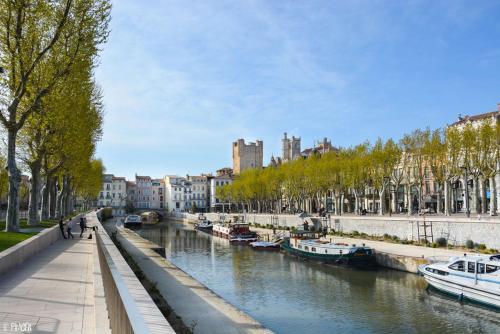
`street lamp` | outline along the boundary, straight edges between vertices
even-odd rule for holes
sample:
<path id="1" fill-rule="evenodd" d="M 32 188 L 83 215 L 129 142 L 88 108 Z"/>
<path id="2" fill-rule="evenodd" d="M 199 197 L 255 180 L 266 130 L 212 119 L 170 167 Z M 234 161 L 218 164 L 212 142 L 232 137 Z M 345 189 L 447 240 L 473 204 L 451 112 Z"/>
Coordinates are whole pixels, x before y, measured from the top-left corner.
<path id="1" fill-rule="evenodd" d="M 465 200 L 466 210 L 466 214 L 469 219 L 470 215 L 469 200 L 468 183 L 468 170 L 466 166 L 462 166 L 461 169 L 464 170 L 465 176 Z"/>

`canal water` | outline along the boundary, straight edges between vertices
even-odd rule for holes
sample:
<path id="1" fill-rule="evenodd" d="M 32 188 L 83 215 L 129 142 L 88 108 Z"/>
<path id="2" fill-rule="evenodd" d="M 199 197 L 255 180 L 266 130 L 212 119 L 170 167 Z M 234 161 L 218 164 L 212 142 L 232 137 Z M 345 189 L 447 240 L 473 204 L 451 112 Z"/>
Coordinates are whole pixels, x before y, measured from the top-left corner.
<path id="1" fill-rule="evenodd" d="M 277 333 L 432 333 L 500 333 L 500 313 L 469 304 L 461 304 L 454 299 L 433 291 L 427 290 L 425 281 L 417 275 L 387 269 L 369 270 L 357 270 L 341 267 L 329 266 L 302 261 L 278 252 L 255 251 L 244 245 L 230 245 L 227 240 L 212 236 L 175 222 L 164 222 L 138 231 L 141 235 L 165 248 L 167 258 L 176 265 L 226 300 L 247 313 L 262 324 Z"/>

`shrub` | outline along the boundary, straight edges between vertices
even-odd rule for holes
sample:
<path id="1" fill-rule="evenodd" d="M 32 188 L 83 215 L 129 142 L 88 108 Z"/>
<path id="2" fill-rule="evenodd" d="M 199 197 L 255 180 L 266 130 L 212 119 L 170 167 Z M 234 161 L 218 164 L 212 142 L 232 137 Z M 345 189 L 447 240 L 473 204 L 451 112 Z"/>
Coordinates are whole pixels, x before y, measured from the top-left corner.
<path id="1" fill-rule="evenodd" d="M 475 248 L 474 247 L 474 243 L 473 241 L 469 239 L 470 240 L 467 240 L 465 244 L 466 248 L 471 249 Z"/>
<path id="2" fill-rule="evenodd" d="M 355 230 L 353 231 L 352 232 L 353 237 L 354 236 L 358 236 L 359 234 L 359 232 Z"/>
<path id="3" fill-rule="evenodd" d="M 384 235 L 383 233 L 383 238 L 385 239 L 389 239 L 390 238 L 390 234 L 389 236 L 386 232 Z"/>
<path id="4" fill-rule="evenodd" d="M 490 250 L 489 248 L 489 253 L 494 254 L 498 253 L 498 250 L 496 249 L 491 248 Z"/>
<path id="5" fill-rule="evenodd" d="M 439 245 L 435 242 L 433 242 L 431 246 L 433 247 L 431 248 L 437 248 L 438 246 Z"/>
<path id="6" fill-rule="evenodd" d="M 480 244 L 476 247 L 480 250 L 485 250 L 487 248 L 485 244 Z"/>
<path id="7" fill-rule="evenodd" d="M 446 247 L 447 245 L 447 240 L 445 238 L 441 237 L 436 239 L 436 242 L 439 247 Z"/>
<path id="8" fill-rule="evenodd" d="M 394 234 L 391 238 L 392 240 L 397 241 L 400 239 L 395 235 Z"/>

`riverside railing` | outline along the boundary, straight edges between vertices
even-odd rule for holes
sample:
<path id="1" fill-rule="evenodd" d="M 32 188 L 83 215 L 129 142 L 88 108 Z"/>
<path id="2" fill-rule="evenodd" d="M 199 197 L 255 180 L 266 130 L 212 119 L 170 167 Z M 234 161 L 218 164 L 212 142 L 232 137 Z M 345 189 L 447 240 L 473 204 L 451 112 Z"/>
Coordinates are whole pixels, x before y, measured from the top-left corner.
<path id="1" fill-rule="evenodd" d="M 118 250 L 111 239 L 98 220 L 95 212 L 91 218 L 93 224 L 97 229 L 95 233 L 104 290 L 109 319 L 112 333 L 126 334 L 131 333 L 176 333 L 167 321 Z"/>

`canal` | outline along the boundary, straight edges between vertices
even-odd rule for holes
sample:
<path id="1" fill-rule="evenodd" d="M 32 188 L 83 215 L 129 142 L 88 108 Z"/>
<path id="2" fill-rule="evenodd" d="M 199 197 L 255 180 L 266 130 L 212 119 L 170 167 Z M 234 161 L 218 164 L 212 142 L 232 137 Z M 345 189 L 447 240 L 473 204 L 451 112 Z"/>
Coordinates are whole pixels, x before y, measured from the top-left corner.
<path id="1" fill-rule="evenodd" d="M 473 305 L 462 304 L 437 292 L 426 290 L 426 284 L 422 278 L 416 275 L 392 270 L 381 269 L 369 271 L 322 265 L 299 260 L 278 252 L 253 251 L 249 246 L 231 246 L 227 240 L 196 231 L 190 227 L 176 222 L 164 222 L 153 226 L 145 227 L 138 231 L 141 236 L 154 242 L 165 248 L 167 258 L 176 265 L 226 300 L 247 313 L 268 328 L 278 333 L 342 333 L 346 332 L 367 333 L 455 333 L 459 332 L 496 333 L 500 331 L 500 313 Z"/>

